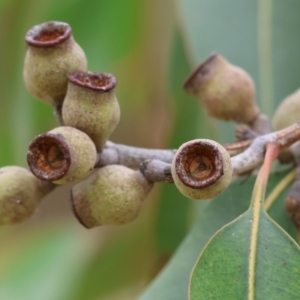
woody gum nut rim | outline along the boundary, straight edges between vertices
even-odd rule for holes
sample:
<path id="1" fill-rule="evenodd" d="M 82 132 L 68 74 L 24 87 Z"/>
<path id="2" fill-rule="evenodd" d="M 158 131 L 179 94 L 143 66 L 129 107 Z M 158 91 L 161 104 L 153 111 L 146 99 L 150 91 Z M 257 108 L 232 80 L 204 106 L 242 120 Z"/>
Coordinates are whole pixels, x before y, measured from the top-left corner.
<path id="1" fill-rule="evenodd" d="M 62 43 L 67 40 L 71 36 L 72 30 L 69 24 L 61 22 L 54 21 L 48 22 L 37 25 L 31 28 L 27 33 L 25 37 L 27 44 L 32 46 L 41 48 L 52 47 Z"/>
<path id="2" fill-rule="evenodd" d="M 212 61 L 213 62 L 216 58 L 216 57 L 220 56 L 220 55 L 216 53 L 212 53 L 207 59 L 200 64 L 192 74 L 188 77 L 183 86 L 186 91 L 191 94 L 197 91 L 198 87 L 197 77 L 201 77 L 207 75 L 210 71 L 208 67 Z"/>
<path id="3" fill-rule="evenodd" d="M 111 74 L 105 73 L 87 72 L 81 71 L 77 71 L 69 76 L 69 81 L 78 86 L 84 87 L 93 90 L 101 92 L 107 92 L 115 88 L 117 82 L 115 77 Z"/>
<path id="4" fill-rule="evenodd" d="M 30 143 L 27 155 L 27 161 L 31 171 L 36 177 L 42 180 L 47 181 L 54 181 L 60 179 L 65 176 L 68 171 L 71 164 L 71 160 L 70 151 L 68 146 L 63 137 L 59 135 L 49 133 L 45 133 L 38 136 Z"/>
<path id="5" fill-rule="evenodd" d="M 189 187 L 196 189 L 200 189 L 205 188 L 211 185 L 217 181 L 223 174 L 223 158 L 221 153 L 217 146 L 208 142 L 202 141 L 197 141 L 195 142 L 191 142 L 186 145 L 176 153 L 175 166 L 176 173 L 182 183 Z"/>

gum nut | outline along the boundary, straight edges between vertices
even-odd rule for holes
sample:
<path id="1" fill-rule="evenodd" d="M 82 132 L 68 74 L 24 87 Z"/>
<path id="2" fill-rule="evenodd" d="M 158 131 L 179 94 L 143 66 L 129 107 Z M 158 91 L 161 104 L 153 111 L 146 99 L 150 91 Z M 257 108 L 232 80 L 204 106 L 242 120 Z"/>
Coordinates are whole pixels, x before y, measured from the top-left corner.
<path id="1" fill-rule="evenodd" d="M 275 131 L 277 131 L 287 127 L 299 121 L 300 121 L 300 89 L 297 90 L 297 91 L 290 95 L 285 98 L 280 104 L 276 110 L 274 115 L 272 119 L 272 124 Z"/>
<path id="2" fill-rule="evenodd" d="M 29 218 L 34 213 L 40 202 L 44 194 L 40 189 L 38 179 L 27 169 L 15 166 L 8 166 L 6 167 L 0 168 L 0 225 L 5 225 L 21 223 Z"/>
<path id="3" fill-rule="evenodd" d="M 81 224 L 88 228 L 91 228 L 102 225 L 112 225 L 125 224 L 130 222 L 137 218 L 141 210 L 146 197 L 153 185 L 144 177 L 140 171 L 136 171 L 120 165 L 108 165 L 96 171 L 89 177 L 85 180 L 73 186 L 70 195 L 71 204 L 75 215 Z"/>
<path id="4" fill-rule="evenodd" d="M 107 140 L 118 124 L 120 117 L 120 109 L 118 101 L 115 94 L 116 79 L 112 74 L 89 72 L 76 72 L 69 77 L 68 91 L 64 102 L 62 111 L 63 119 L 66 125 L 74 127 L 88 134 L 95 144 L 98 151 L 102 150 Z"/>
<path id="5" fill-rule="evenodd" d="M 220 144 L 214 141 L 206 139 L 196 139 L 183 144 L 177 151 L 173 159 L 171 169 L 173 179 L 176 186 L 182 194 L 188 198 L 202 200 L 214 198 L 216 196 L 226 189 L 230 183 L 232 178 L 232 171 L 230 155 Z"/>
<path id="6" fill-rule="evenodd" d="M 212 54 L 198 67 L 186 81 L 183 88 L 190 94 L 197 98 L 207 113 L 211 116 L 215 118 L 227 121 L 232 121 L 249 124 L 258 116 L 259 112 L 255 99 L 256 97 L 256 93 L 254 83 L 250 75 L 243 69 L 228 62 L 225 58 L 218 54 Z"/>
<path id="7" fill-rule="evenodd" d="M 90 138 L 84 133 L 74 128 L 66 126 L 62 126 L 54 129 L 44 134 L 38 135 L 31 143 L 28 150 L 27 157 L 28 164 L 33 174 L 39 179 L 52 182 L 56 184 L 66 184 L 75 182 L 82 179 L 88 175 L 93 169 L 97 159 L 97 152 L 94 144 Z"/>
<path id="8" fill-rule="evenodd" d="M 25 37 L 27 45 L 23 73 L 24 80 L 26 88 L 35 98 L 52 105 L 61 105 L 66 94 L 68 82 L 68 76 L 74 72 L 80 70 L 85 71 L 87 68 L 87 60 L 84 52 L 80 46 L 76 43 L 72 35 L 72 30 L 69 24 L 61 22 L 52 21 L 40 24 L 33 27 L 28 31 Z"/>

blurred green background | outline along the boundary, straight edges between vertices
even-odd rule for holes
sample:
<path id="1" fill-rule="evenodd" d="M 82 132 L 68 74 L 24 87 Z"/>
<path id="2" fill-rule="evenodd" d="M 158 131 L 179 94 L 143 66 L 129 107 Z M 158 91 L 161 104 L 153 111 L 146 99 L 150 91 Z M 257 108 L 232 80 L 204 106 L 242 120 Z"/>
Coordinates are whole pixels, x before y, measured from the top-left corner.
<path id="1" fill-rule="evenodd" d="M 111 139 L 115 142 L 150 148 L 176 148 L 185 141 L 198 137 L 213 138 L 223 143 L 233 141 L 233 125 L 211 120 L 204 114 L 196 101 L 185 94 L 182 89 L 182 84 L 194 67 L 213 51 L 217 51 L 234 63 L 246 69 L 253 77 L 257 86 L 258 101 L 263 112 L 271 116 L 280 101 L 299 86 L 300 62 L 300 40 L 298 36 L 300 21 L 298 14 L 300 3 L 296 0 L 281 1 L 263 0 L 252 1 L 229 0 L 225 1 L 211 0 L 109 0 L 64 0 L 0 0 L 0 166 L 13 165 L 26 166 L 26 153 L 28 145 L 35 135 L 56 127 L 51 107 L 32 98 L 25 89 L 22 79 L 22 67 L 26 48 L 24 38 L 28 29 L 37 24 L 50 20 L 66 21 L 72 26 L 75 39 L 85 51 L 89 62 L 89 70 L 114 73 L 118 80 L 117 93 L 122 113 L 120 124 Z M 24 224 L 0 228 L 0 299 L 17 300 L 91 300 L 136 299 L 163 267 L 189 230 L 195 219 L 201 212 L 197 204 L 182 197 L 173 185 L 158 184 L 148 197 L 142 214 L 134 223 L 119 227 L 105 227 L 86 230 L 73 217 L 68 202 L 68 187 L 61 188 L 47 196 L 34 216 Z"/>

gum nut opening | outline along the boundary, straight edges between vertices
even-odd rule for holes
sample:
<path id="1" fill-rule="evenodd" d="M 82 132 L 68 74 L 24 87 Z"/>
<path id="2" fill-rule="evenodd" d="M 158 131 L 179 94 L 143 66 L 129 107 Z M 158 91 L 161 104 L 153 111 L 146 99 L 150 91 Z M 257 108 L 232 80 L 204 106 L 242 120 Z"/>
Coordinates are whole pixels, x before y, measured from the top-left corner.
<path id="1" fill-rule="evenodd" d="M 65 176 L 68 171 L 71 164 L 71 160 L 70 151 L 67 144 L 62 136 L 49 133 L 45 133 L 38 136 L 33 140 L 29 146 L 27 157 L 27 161 L 31 171 L 38 178 L 45 181 L 54 181 L 59 179 Z"/>
<path id="2" fill-rule="evenodd" d="M 86 72 L 82 71 L 77 71 L 69 76 L 69 81 L 76 85 L 100 92 L 107 92 L 115 88 L 117 82 L 115 77 L 111 74 L 105 73 Z"/>
<path id="3" fill-rule="evenodd" d="M 204 141 L 195 141 L 197 142 L 188 143 L 181 149 L 179 149 L 179 153 L 176 154 L 175 169 L 178 177 L 185 185 L 195 189 L 200 189 L 205 188 L 211 185 L 217 181 L 223 174 L 223 158 L 221 153 L 217 146 L 211 143 Z"/>
<path id="4" fill-rule="evenodd" d="M 61 22 L 51 21 L 53 22 L 48 22 L 37 25 L 31 28 L 27 33 L 25 37 L 27 44 L 32 46 L 41 48 L 46 47 L 52 47 L 62 43 L 68 39 L 71 36 L 72 30 L 69 24 Z"/>

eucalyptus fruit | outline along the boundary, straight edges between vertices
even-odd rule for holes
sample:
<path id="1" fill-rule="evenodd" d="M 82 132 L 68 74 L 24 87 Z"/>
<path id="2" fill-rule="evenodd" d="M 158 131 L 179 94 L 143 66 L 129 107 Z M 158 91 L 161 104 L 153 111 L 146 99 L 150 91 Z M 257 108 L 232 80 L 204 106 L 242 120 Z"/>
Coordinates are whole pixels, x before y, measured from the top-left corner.
<path id="1" fill-rule="evenodd" d="M 300 121 L 300 89 L 299 89 L 284 99 L 277 108 L 272 119 L 272 123 L 274 130 L 279 130 L 289 126 L 296 122 Z"/>
<path id="2" fill-rule="evenodd" d="M 298 230 L 300 229 L 300 181 L 296 180 L 293 184 L 285 200 L 285 206 L 288 213 L 289 213 L 292 220 Z"/>
<path id="3" fill-rule="evenodd" d="M 277 108 L 273 116 L 272 121 L 273 130 L 277 131 L 285 128 L 299 121 L 300 121 L 300 89 L 295 91 L 295 92 L 283 99 L 279 106 Z M 299 141 L 288 148 L 281 153 L 279 158 L 282 163 L 288 163 L 295 160 L 299 161 L 300 154 L 300 150 Z"/>
<path id="4" fill-rule="evenodd" d="M 90 138 L 83 132 L 71 127 L 65 126 L 53 129 L 47 133 L 38 135 L 31 143 L 28 150 L 27 157 L 28 164 L 33 174 L 39 179 L 52 182 L 56 184 L 63 184 L 72 183 L 81 179 L 88 175 L 94 167 L 97 157 L 97 152 L 94 144 Z"/>
<path id="5" fill-rule="evenodd" d="M 210 199 L 216 196 L 226 189 L 230 183 L 232 178 L 232 174 L 231 159 L 229 154 L 224 147 L 214 141 L 206 139 L 196 139 L 183 144 L 179 148 L 174 156 L 171 169 L 173 179 L 176 186 L 181 193 L 188 198 L 201 200 Z"/>
<path id="6" fill-rule="evenodd" d="M 259 110 L 255 101 L 256 96 L 255 87 L 252 79 L 246 71 L 228 62 L 225 58 L 218 54 L 212 54 L 199 66 L 185 82 L 184 87 L 187 92 L 197 98 L 210 116 L 223 120 L 228 121 L 228 120 L 248 124 L 252 123 L 259 114 Z"/>
<path id="7" fill-rule="evenodd" d="M 24 168 L 16 166 L 9 166 L 0 168 L 0 225 L 7 225 L 20 223 L 28 219 L 33 214 L 43 198 L 53 187 L 50 185 L 46 186 L 41 184 L 41 182 L 28 170 Z"/>
<path id="8" fill-rule="evenodd" d="M 109 165 L 99 169 L 86 179 L 73 186 L 70 193 L 70 200 L 75 215 L 84 227 L 91 228 L 102 225 L 114 225 L 125 224 L 130 222 L 137 218 L 141 210 L 146 197 L 153 186 L 153 183 L 149 182 L 140 171 L 133 170 L 121 165 Z"/>
<path id="9" fill-rule="evenodd" d="M 57 105 L 61 105 L 66 94 L 68 81 L 68 76 L 76 71 L 81 70 L 83 71 L 87 69 L 87 60 L 83 51 L 79 45 L 75 41 L 72 35 L 72 30 L 69 24 L 55 21 L 37 25 L 31 28 L 27 33 L 25 38 L 27 45 L 23 74 L 26 87 L 31 94 L 38 99 L 50 104 Z"/>
<path id="10" fill-rule="evenodd" d="M 104 73 L 82 72 L 76 72 L 69 77 L 68 91 L 63 106 L 62 114 L 65 125 L 71 126 L 79 129 L 89 135 L 94 142 L 98 151 L 104 147 L 106 141 L 118 124 L 120 117 L 120 108 L 115 93 L 116 80 L 113 75 Z"/>

